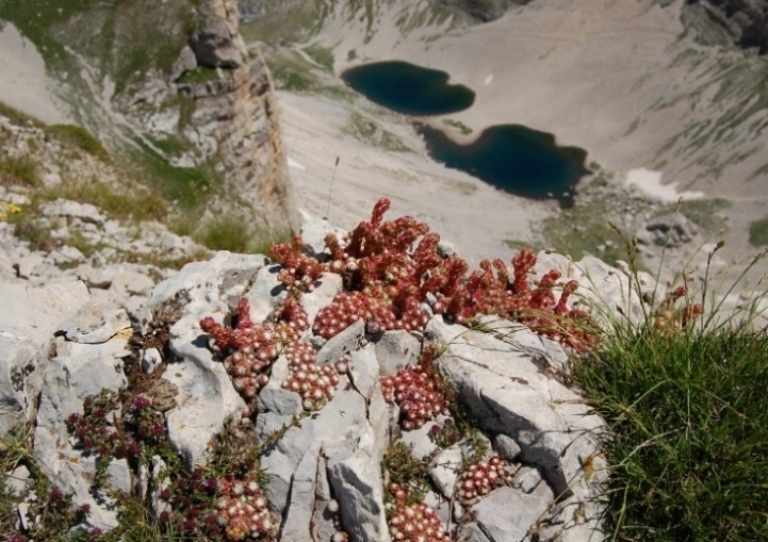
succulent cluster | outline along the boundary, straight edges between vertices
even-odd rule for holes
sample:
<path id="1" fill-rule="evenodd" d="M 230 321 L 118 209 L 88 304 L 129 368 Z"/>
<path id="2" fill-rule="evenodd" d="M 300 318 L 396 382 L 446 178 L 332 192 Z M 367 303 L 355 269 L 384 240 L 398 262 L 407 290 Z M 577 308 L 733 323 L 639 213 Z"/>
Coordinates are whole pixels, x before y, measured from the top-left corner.
<path id="1" fill-rule="evenodd" d="M 225 530 L 226 535 L 229 540 L 238 541 L 248 538 L 257 539 L 264 536 L 274 536 L 277 531 L 278 523 L 272 516 L 267 505 L 267 500 L 257 482 L 251 478 L 242 480 L 225 478 L 218 480 L 218 490 L 216 502 L 216 508 L 218 512 L 218 522 Z"/>
<path id="2" fill-rule="evenodd" d="M 328 364 L 321 366 L 316 365 L 314 348 L 309 342 L 297 341 L 290 344 L 286 349 L 286 356 L 291 372 L 289 376 L 282 384 L 283 388 L 301 394 L 303 409 L 308 410 L 317 410 L 333 397 L 336 387 L 339 382 L 339 373 L 334 365 Z"/>
<path id="3" fill-rule="evenodd" d="M 457 490 L 457 495 L 460 502 L 465 503 L 469 502 L 478 497 L 486 495 L 493 489 L 502 485 L 506 482 L 506 475 L 504 462 L 500 456 L 496 454 L 491 457 L 488 461 L 482 462 L 472 465 L 459 476 L 456 483 Z"/>
<path id="4" fill-rule="evenodd" d="M 388 521 L 389 532 L 393 540 L 405 542 L 449 542 L 451 539 L 445 531 L 438 513 L 434 509 L 422 502 L 409 503 L 409 491 L 396 484 L 392 484 L 389 489 L 394 498 L 396 505 L 389 516 Z"/>
<path id="5" fill-rule="evenodd" d="M 239 302 L 235 327 L 227 327 L 218 323 L 211 317 L 203 318 L 200 322 L 201 329 L 213 337 L 215 351 L 225 356 L 223 362 L 225 368 L 232 379 L 235 389 L 248 401 L 253 400 L 261 389 L 267 384 L 269 379 L 268 370 L 279 354 L 279 347 L 298 339 L 301 333 L 308 325 L 306 312 L 294 298 L 288 298 L 276 312 L 279 318 L 276 322 L 266 322 L 262 324 L 256 324 L 251 320 L 248 298 L 242 298 Z"/>
<path id="6" fill-rule="evenodd" d="M 440 253 L 438 235 L 429 231 L 428 226 L 407 216 L 386 222 L 383 218 L 391 203 L 386 197 L 375 204 L 371 220 L 362 222 L 342 239 L 330 233 L 325 239 L 331 260 L 326 264 L 301 254 L 301 240 L 297 236 L 292 242 L 273 247 L 273 251 L 286 268 L 280 277 L 290 290 L 306 290 L 320 278 L 324 270 L 341 274 L 345 290 L 319 312 L 313 326 L 316 335 L 329 339 L 359 319 L 365 320 L 370 334 L 393 329 L 423 330 L 431 312 L 444 315 L 461 323 L 468 323 L 479 315 L 492 314 L 520 321 L 535 331 L 583 353 L 596 343 L 596 335 L 588 330 L 586 312 L 568 307 L 569 299 L 579 284 L 571 280 L 561 287 L 557 284 L 561 274 L 554 270 L 547 272 L 535 287 L 531 285 L 529 277 L 537 260 L 531 249 L 523 249 L 512 261 L 512 272 L 502 260 L 482 261 L 479 269 L 468 275 L 468 263 L 453 255 L 445 256 Z"/>
<path id="7" fill-rule="evenodd" d="M 390 402 L 396 402 L 400 408 L 400 423 L 404 430 L 417 429 L 440 414 L 448 414 L 448 404 L 443 394 L 439 391 L 432 378 L 420 368 L 403 368 L 394 375 L 383 376 L 380 380 L 382 391 L 385 399 Z"/>
<path id="8" fill-rule="evenodd" d="M 325 266 L 315 259 L 306 255 L 302 251 L 302 241 L 300 236 L 295 236 L 290 242 L 274 245 L 269 249 L 275 259 L 282 267 L 278 275 L 278 279 L 287 286 L 288 290 L 294 292 L 311 292 L 314 288 L 316 283 L 325 271 Z"/>

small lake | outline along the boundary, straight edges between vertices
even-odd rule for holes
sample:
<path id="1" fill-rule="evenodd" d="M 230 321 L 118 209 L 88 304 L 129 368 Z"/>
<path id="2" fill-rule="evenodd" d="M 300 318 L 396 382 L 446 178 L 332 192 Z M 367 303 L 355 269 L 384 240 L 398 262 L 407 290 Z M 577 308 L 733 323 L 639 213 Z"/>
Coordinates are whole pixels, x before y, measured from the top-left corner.
<path id="1" fill-rule="evenodd" d="M 417 122 L 416 129 L 424 137 L 430 156 L 448 167 L 461 170 L 510 193 L 532 199 L 556 199 L 563 208 L 573 207 L 574 184 L 589 171 L 584 167 L 587 151 L 574 147 L 556 147 L 554 135 L 533 130 L 520 125 L 498 125 L 484 130 L 474 142 L 466 145 L 458 144 L 442 131 Z"/>
<path id="2" fill-rule="evenodd" d="M 424 116 L 447 114 L 467 109 L 474 103 L 475 93 L 464 85 L 448 85 L 450 75 L 445 72 L 421 67 L 402 61 L 389 61 L 372 63 L 352 68 L 344 72 L 341 77 L 351 88 L 365 96 L 372 101 L 390 109 L 407 115 Z"/>
<path id="3" fill-rule="evenodd" d="M 430 156 L 448 167 L 464 171 L 492 185 L 516 195 L 532 199 L 556 199 L 563 208 L 573 206 L 574 187 L 581 177 L 590 172 L 584 166 L 587 154 L 582 148 L 557 146 L 553 135 L 513 124 L 493 126 L 485 130 L 471 144 L 458 144 L 442 131 L 415 120 L 415 127 L 425 140 Z M 340 76 L 349 86 L 369 99 L 392 110 L 416 117 L 442 115 L 467 109 L 474 103 L 475 93 L 464 85 L 449 85 L 450 74 L 400 61 L 369 63 L 346 71 Z"/>

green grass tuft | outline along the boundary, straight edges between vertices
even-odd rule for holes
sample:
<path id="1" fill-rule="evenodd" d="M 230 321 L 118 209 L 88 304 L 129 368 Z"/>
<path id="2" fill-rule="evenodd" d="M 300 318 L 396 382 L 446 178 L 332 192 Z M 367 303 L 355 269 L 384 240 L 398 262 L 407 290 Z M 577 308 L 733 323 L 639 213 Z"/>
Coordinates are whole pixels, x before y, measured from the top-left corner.
<path id="1" fill-rule="evenodd" d="M 764 494 L 768 477 L 768 393 L 768 335 L 764 321 L 757 324 L 765 294 L 731 312 L 724 307 L 723 299 L 747 284 L 748 275 L 764 259 L 764 255 L 755 255 L 735 283 L 725 291 L 712 295 L 706 290 L 713 279 L 707 273 L 703 290 L 694 296 L 679 287 L 675 292 L 684 292 L 674 305 L 670 297 L 647 308 L 644 324 L 616 323 L 601 345 L 589 357 L 574 365 L 573 381 L 582 388 L 591 407 L 606 420 L 609 429 L 604 448 L 611 471 L 606 529 L 610 540 L 654 542 L 703 541 L 736 542 L 768 540 L 768 524 L 765 503 L 755 496 Z M 700 317 L 690 316 L 703 307 L 707 307 Z"/>
<path id="2" fill-rule="evenodd" d="M 199 243 L 212 250 L 226 250 L 237 253 L 269 254 L 269 246 L 286 241 L 291 237 L 289 232 L 254 230 L 242 219 L 235 216 L 218 217 L 204 225 L 197 231 L 193 233 L 193 238 Z"/>
<path id="3" fill-rule="evenodd" d="M 668 541 L 717 540 L 723 542 L 768 539 L 764 500 L 754 497 L 764 493 L 768 472 L 768 396 L 765 392 L 768 386 L 768 336 L 763 332 L 723 329 L 716 332 L 694 331 L 672 335 L 650 330 L 622 335 L 577 370 L 577 380 L 585 389 L 592 405 L 610 424 L 613 436 L 607 443 L 607 456 L 614 469 L 610 520 L 617 540 Z"/>
<path id="4" fill-rule="evenodd" d="M 19 157 L 7 156 L 0 159 L 0 183 L 4 186 L 21 186 L 31 188 L 37 187 L 40 182 L 38 170 L 37 166 L 34 161 L 25 156 Z"/>

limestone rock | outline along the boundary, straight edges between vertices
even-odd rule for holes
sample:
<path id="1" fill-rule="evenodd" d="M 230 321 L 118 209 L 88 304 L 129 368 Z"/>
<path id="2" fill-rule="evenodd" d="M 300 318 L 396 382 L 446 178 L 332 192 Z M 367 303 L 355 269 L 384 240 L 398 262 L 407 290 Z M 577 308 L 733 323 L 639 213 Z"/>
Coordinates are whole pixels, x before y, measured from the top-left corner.
<path id="1" fill-rule="evenodd" d="M 20 430 L 26 423 L 32 420 L 35 414 L 35 400 L 42 387 L 43 379 L 41 362 L 44 358 L 41 349 L 29 340 L 22 340 L 18 337 L 8 332 L 0 331 L 0 436 Z"/>
<path id="2" fill-rule="evenodd" d="M 113 301 L 92 301 L 86 304 L 66 326 L 62 326 L 68 341 L 85 344 L 98 344 L 106 342 L 120 332 L 127 332 L 129 336 L 131 332 L 131 323 L 127 311 Z"/>
<path id="3" fill-rule="evenodd" d="M 684 214 L 676 213 L 657 217 L 647 223 L 644 228 L 637 235 L 639 242 L 664 247 L 676 248 L 689 243 L 693 241 L 698 231 L 694 223 L 688 219 Z"/>
<path id="4" fill-rule="evenodd" d="M 187 72 L 197 68 L 197 59 L 194 52 L 190 46 L 185 46 L 180 53 L 179 56 L 172 66 L 170 78 L 174 82 Z"/>
<path id="5" fill-rule="evenodd" d="M 128 355 L 126 348 L 127 340 L 120 338 L 98 345 L 70 343 L 58 339 L 56 343 L 56 354 L 46 369 L 44 386 L 41 395 L 34 441 L 34 454 L 44 474 L 62 491 L 74 494 L 74 502 L 90 505 L 91 511 L 88 522 L 95 527 L 108 530 L 117 526 L 117 515 L 111 500 L 106 494 L 94 494 L 91 489 L 96 470 L 95 456 L 87 455 L 72 447 L 65 425 L 66 418 L 73 413 L 82 412 L 82 402 L 85 397 L 98 395 L 103 389 L 116 391 L 128 384 L 122 369 L 124 356 Z M 117 485 L 126 486 L 126 471 L 118 466 L 112 472 L 117 476 Z"/>
<path id="6" fill-rule="evenodd" d="M 518 492 L 511 488 L 503 487 L 482 499 L 470 509 L 475 515 L 475 522 L 491 542 L 518 542 L 526 539 L 530 526 L 535 524 L 538 519 L 544 515 L 551 503 L 550 499 Z"/>
<path id="7" fill-rule="evenodd" d="M 67 322 L 90 298 L 88 291 L 84 283 L 79 281 L 52 283 L 37 287 L 21 284 L 0 283 L 0 297 L 4 304 L 4 309 L 0 314 L 0 331 L 5 331 L 22 338 L 27 336 L 39 344 L 46 342 L 59 327 L 61 323 Z"/>
<path id="8" fill-rule="evenodd" d="M 596 439 L 605 429 L 601 418 L 591 414 L 577 395 L 557 381 L 541 374 L 537 366 L 523 354 L 491 336 L 475 331 L 466 331 L 459 336 L 459 326 L 446 324 L 434 317 L 429 323 L 425 335 L 431 344 L 449 344 L 447 351 L 440 357 L 439 369 L 456 392 L 466 403 L 485 429 L 493 434 L 504 434 L 518 442 L 522 450 L 522 460 L 539 468 L 547 482 L 561 498 L 555 510 L 559 515 L 574 511 L 566 504 L 571 500 L 592 502 L 601 491 L 606 476 L 604 472 L 589 477 L 582 470 L 582 459 L 598 456 L 600 452 Z M 598 525 L 598 510 L 589 510 L 587 522 L 594 530 Z"/>
<path id="9" fill-rule="evenodd" d="M 397 371 L 410 365 L 416 362 L 421 351 L 421 346 L 420 341 L 406 331 L 402 330 L 384 331 L 380 340 L 376 342 L 376 353 L 380 366 L 382 375 L 391 375 L 397 373 Z"/>

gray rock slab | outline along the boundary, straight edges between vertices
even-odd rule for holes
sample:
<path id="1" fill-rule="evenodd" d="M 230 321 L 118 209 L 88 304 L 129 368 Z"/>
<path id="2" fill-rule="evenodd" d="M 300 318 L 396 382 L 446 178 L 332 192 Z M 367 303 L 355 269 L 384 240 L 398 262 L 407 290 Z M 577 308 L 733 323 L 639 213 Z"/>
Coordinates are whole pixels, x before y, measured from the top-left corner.
<path id="1" fill-rule="evenodd" d="M 156 283 L 151 278 L 144 274 L 139 272 L 128 270 L 123 270 L 115 273 L 112 278 L 109 289 L 119 295 L 135 295 L 148 296 Z"/>
<path id="2" fill-rule="evenodd" d="M 62 330 L 66 332 L 66 338 L 70 341 L 85 344 L 97 344 L 106 342 L 120 332 L 131 332 L 131 322 L 126 310 L 115 302 L 106 300 L 92 300 L 83 306 L 73 318 L 62 326 Z"/>
<path id="3" fill-rule="evenodd" d="M 285 540 L 312 540 L 312 524 L 306 520 L 314 515 L 315 509 L 316 494 L 315 487 L 320 461 L 321 444 L 317 442 L 308 450 L 299 463 L 293 476 L 290 487 L 290 495 L 284 521 L 281 532 L 281 538 Z"/>
<path id="4" fill-rule="evenodd" d="M 421 351 L 421 341 L 406 331 L 402 330 L 385 331 L 376 343 L 376 354 L 379 361 L 381 375 L 389 375 L 394 374 L 399 370 L 415 363 Z"/>
<path id="5" fill-rule="evenodd" d="M 379 365 L 376 356 L 375 344 L 370 343 L 361 349 L 354 352 L 350 356 L 349 371 L 354 387 L 368 400 L 371 396 L 375 387 L 379 386 Z"/>
<path id="6" fill-rule="evenodd" d="M 335 234 L 340 240 L 346 232 L 330 224 L 326 218 L 319 219 L 306 214 L 302 216 L 302 220 L 300 232 L 302 240 L 302 251 L 310 256 L 322 259 L 330 257 L 330 255 L 326 248 L 325 239 L 328 234 Z"/>
<path id="7" fill-rule="evenodd" d="M 412 454 L 418 458 L 425 458 L 437 449 L 437 445 L 429 438 L 428 434 L 434 423 L 428 422 L 419 428 L 408 431 L 403 430 L 400 439 L 404 443 L 412 448 Z"/>
<path id="8" fill-rule="evenodd" d="M 259 393 L 259 397 L 258 408 L 259 412 L 269 412 L 284 416 L 297 416 L 303 412 L 302 399 L 298 393 L 283 389 L 282 384 L 288 377 L 290 373 L 287 360 L 284 356 L 280 356 L 272 365 L 272 370 L 269 382 Z"/>
<path id="9" fill-rule="evenodd" d="M 82 413 L 82 402 L 85 397 L 96 395 L 103 389 L 116 391 L 128 385 L 122 370 L 122 357 L 128 355 L 126 339 L 114 339 L 106 343 L 96 345 L 71 343 L 59 338 L 56 342 L 56 355 L 47 366 L 45 373 L 45 381 L 40 398 L 34 441 L 34 455 L 41 469 L 53 484 L 66 493 L 72 493 L 76 503 L 90 505 L 92 511 L 87 523 L 107 531 L 117 525 L 117 516 L 112 501 L 105 495 L 93 495 L 92 488 L 96 467 L 94 458 L 72 448 L 65 424 L 66 417 L 75 412 Z M 120 471 L 119 466 L 116 471 L 118 483 L 124 486 L 127 482 L 125 470 Z"/>
<path id="10" fill-rule="evenodd" d="M 159 283 L 154 287 L 150 295 L 150 307 L 154 308 L 174 299 L 185 299 L 188 314 L 201 318 L 217 307 L 236 307 L 239 300 L 250 286 L 259 271 L 265 264 L 266 258 L 260 255 L 233 254 L 227 251 L 220 251 L 208 262 L 195 262 L 185 265 L 178 273 Z"/>
<path id="11" fill-rule="evenodd" d="M 20 337 L 29 337 L 41 346 L 48 341 L 61 323 L 68 321 L 91 297 L 83 281 L 77 281 L 51 283 L 41 286 L 32 286 L 25 284 L 16 284 L 0 283 L 0 297 L 3 301 L 4 310 L 0 312 L 0 331 L 5 331 Z"/>
<path id="12" fill-rule="evenodd" d="M 353 541 L 368 542 L 388 542 L 390 538 L 385 515 L 382 482 L 380 467 L 372 455 L 362 454 L 350 454 L 345 457 L 329 457 L 328 469 L 330 482 L 335 494 L 339 500 L 342 526 Z"/>
<path id="13" fill-rule="evenodd" d="M 549 499 L 538 496 L 523 493 L 511 488 L 503 487 L 480 500 L 477 504 L 471 507 L 476 523 L 491 542 L 520 542 L 526 538 L 529 530 L 546 512 L 551 503 Z"/>
<path id="14" fill-rule="evenodd" d="M 358 350 L 362 345 L 365 335 L 365 321 L 359 320 L 348 327 L 326 342 L 317 354 L 316 358 L 319 363 L 334 363 L 341 358 L 350 354 Z"/>
<path id="15" fill-rule="evenodd" d="M 432 461 L 432 467 L 429 472 L 431 480 L 440 491 L 445 498 L 450 499 L 453 497 L 454 487 L 460 473 L 463 458 L 461 449 L 457 444 L 441 451 Z"/>
<path id="16" fill-rule="evenodd" d="M 277 278 L 281 266 L 274 265 L 264 266 L 259 270 L 250 286 L 249 290 L 245 296 L 248 300 L 250 305 L 251 317 L 254 322 L 262 322 L 274 311 L 275 307 L 286 298 L 288 294 L 285 287 Z"/>
<path id="17" fill-rule="evenodd" d="M 520 445 L 513 439 L 507 435 L 503 434 L 499 434 L 494 437 L 494 449 L 505 459 L 510 462 L 516 460 L 522 451 Z"/>
<path id="18" fill-rule="evenodd" d="M 329 483 L 332 495 L 339 503 L 342 521 L 355 540 L 380 540 L 384 518 L 380 463 L 386 447 L 389 411 L 380 395 L 375 393 L 368 403 L 361 394 L 353 390 L 340 390 L 322 410 L 302 419 L 297 426 L 289 427 L 275 445 L 263 455 L 261 465 L 270 475 L 270 491 L 268 497 L 275 510 L 284 511 L 292 500 L 292 489 L 300 464 L 307 461 L 317 461 L 319 456 L 326 458 Z M 272 414 L 266 413 L 257 418 L 257 432 L 271 424 L 259 420 Z M 257 434 L 257 440 L 261 441 L 270 435 Z M 307 459 L 316 455 L 315 459 Z"/>
<path id="19" fill-rule="evenodd" d="M 332 540 L 332 536 L 336 533 L 336 528 L 333 519 L 338 517 L 338 502 L 333 498 L 329 481 L 327 475 L 327 461 L 322 455 L 318 457 L 317 475 L 315 483 L 315 503 L 311 521 L 312 535 L 312 540 Z"/>
<path id="20" fill-rule="evenodd" d="M 51 217 L 61 217 L 78 218 L 83 221 L 101 225 L 105 222 L 106 218 L 96 206 L 88 203 L 83 203 L 59 198 L 54 202 L 42 205 L 40 210 L 42 214 Z"/>
<path id="21" fill-rule="evenodd" d="M 170 349 L 181 361 L 170 363 L 167 367 L 163 377 L 178 388 L 177 403 L 166 415 L 169 439 L 173 447 L 181 455 L 188 466 L 208 463 L 210 456 L 209 443 L 223 428 L 227 418 L 236 415 L 246 409 L 246 404 L 234 388 L 222 363 L 215 361 L 211 352 L 200 338 L 200 329 L 183 327 L 190 321 L 183 319 L 171 327 Z"/>

